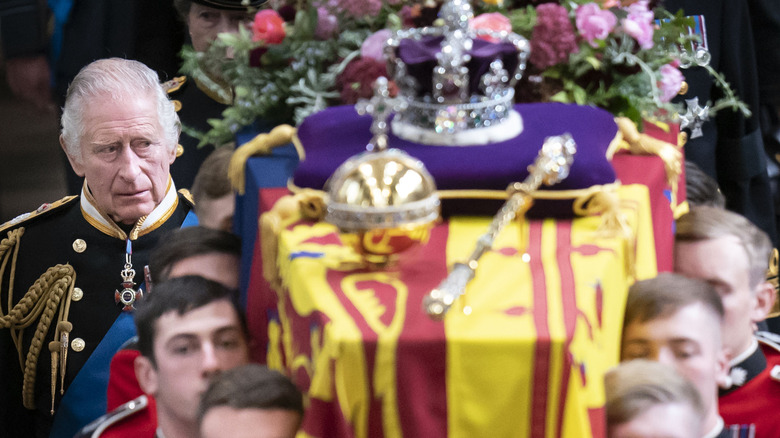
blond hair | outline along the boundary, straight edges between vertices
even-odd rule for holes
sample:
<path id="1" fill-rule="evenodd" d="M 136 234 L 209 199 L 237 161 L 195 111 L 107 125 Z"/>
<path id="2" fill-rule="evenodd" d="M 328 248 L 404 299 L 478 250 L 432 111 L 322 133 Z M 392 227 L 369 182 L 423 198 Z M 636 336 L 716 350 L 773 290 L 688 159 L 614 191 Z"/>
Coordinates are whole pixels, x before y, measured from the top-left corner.
<path id="1" fill-rule="evenodd" d="M 605 387 L 607 424 L 608 428 L 629 422 L 638 415 L 656 405 L 669 404 L 681 404 L 690 406 L 695 414 L 691 419 L 697 422 L 706 415 L 706 409 L 698 391 L 691 382 L 677 373 L 673 367 L 658 362 L 641 359 L 636 359 L 622 363 L 608 371 L 605 377 Z"/>

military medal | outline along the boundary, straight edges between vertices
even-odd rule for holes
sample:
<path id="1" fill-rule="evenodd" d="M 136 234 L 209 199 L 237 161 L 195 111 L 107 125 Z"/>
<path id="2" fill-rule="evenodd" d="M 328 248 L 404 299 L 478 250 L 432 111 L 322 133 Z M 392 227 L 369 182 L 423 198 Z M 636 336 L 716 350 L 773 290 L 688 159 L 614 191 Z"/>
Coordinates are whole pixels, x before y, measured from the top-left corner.
<path id="1" fill-rule="evenodd" d="M 693 20 L 694 25 L 688 28 L 688 34 L 699 37 L 689 42 L 689 46 L 684 48 L 680 66 L 682 68 L 688 68 L 697 66 L 702 67 L 709 65 L 711 58 L 711 54 L 708 48 L 707 33 L 705 21 L 703 14 L 690 17 L 686 17 Z"/>
<path id="2" fill-rule="evenodd" d="M 134 303 L 143 296 L 142 290 L 132 288 L 136 285 L 133 281 L 135 274 L 132 264 L 132 245 L 130 239 L 127 239 L 126 258 L 124 268 L 121 272 L 121 276 L 123 279 L 121 292 L 120 290 L 115 290 L 115 300 L 117 304 L 123 305 L 123 311 L 130 311 L 134 309 Z"/>
<path id="3" fill-rule="evenodd" d="M 703 136 L 702 128 L 705 122 L 709 120 L 709 106 L 700 107 L 698 97 L 694 97 L 693 99 L 686 99 L 686 105 L 687 109 L 686 113 L 680 115 L 680 129 L 691 129 L 691 139 Z"/>

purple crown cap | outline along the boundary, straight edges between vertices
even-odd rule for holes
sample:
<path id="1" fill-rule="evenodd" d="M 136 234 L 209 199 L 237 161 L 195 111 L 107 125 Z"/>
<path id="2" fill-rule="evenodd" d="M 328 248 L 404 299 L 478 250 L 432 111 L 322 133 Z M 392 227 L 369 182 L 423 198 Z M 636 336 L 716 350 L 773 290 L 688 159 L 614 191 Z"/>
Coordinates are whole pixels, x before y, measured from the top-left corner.
<path id="1" fill-rule="evenodd" d="M 522 77 L 530 51 L 530 44 L 525 38 L 514 33 L 470 29 L 469 22 L 474 17 L 469 0 L 448 0 L 439 11 L 443 26 L 398 30 L 388 41 L 385 47 L 385 54 L 388 64 L 388 72 L 398 85 L 400 95 L 408 101 L 408 108 L 398 113 L 393 123 L 415 126 L 424 130 L 432 130 L 438 133 L 453 134 L 472 129 L 499 125 L 509 118 L 513 101 L 515 84 Z"/>

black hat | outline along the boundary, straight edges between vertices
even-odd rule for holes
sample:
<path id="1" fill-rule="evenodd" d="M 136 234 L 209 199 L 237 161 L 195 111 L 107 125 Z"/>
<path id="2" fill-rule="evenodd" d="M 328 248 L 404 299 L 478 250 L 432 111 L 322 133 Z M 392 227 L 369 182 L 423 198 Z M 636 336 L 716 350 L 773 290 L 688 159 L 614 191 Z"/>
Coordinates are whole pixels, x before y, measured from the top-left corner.
<path id="1" fill-rule="evenodd" d="M 245 10 L 249 7 L 257 8 L 268 0 L 189 0 L 192 2 L 217 9 L 228 10 Z"/>

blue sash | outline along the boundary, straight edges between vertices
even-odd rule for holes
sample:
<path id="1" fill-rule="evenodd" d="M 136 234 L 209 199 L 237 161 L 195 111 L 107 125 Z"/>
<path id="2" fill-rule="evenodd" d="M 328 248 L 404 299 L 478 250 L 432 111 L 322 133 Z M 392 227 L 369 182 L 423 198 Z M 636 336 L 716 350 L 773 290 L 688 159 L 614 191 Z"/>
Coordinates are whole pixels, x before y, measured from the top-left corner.
<path id="1" fill-rule="evenodd" d="M 50 438 L 71 438 L 83 427 L 107 412 L 107 393 L 110 370 L 110 362 L 114 355 L 123 345 L 126 341 L 136 335 L 136 330 L 131 312 L 122 312 L 96 348 L 70 385 L 62 398 L 56 411 L 51 431 Z M 182 228 L 198 223 L 194 211 L 190 210 L 182 224 Z"/>

